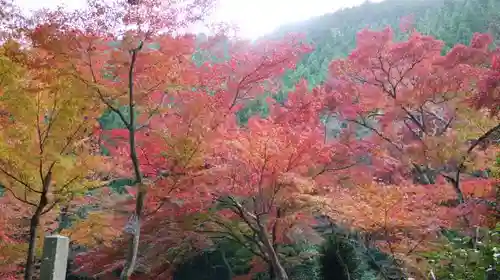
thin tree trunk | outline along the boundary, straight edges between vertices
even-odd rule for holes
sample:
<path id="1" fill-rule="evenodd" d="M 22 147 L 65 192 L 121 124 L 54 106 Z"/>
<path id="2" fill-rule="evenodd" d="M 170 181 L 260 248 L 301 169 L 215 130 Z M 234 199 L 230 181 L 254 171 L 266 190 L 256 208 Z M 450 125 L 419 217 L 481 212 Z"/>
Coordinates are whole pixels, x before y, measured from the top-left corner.
<path id="1" fill-rule="evenodd" d="M 242 218 L 257 236 L 261 242 L 258 246 L 265 256 L 265 260 L 272 268 L 276 280 L 289 280 L 288 276 L 280 261 L 273 244 L 271 237 L 266 228 L 262 223 L 258 215 L 254 215 L 245 210 L 242 205 L 237 202 L 233 197 L 229 197 L 234 204 L 234 206 L 237 210 L 237 214 Z"/>
<path id="2" fill-rule="evenodd" d="M 137 260 L 137 256 L 139 247 L 142 213 L 146 190 L 142 183 L 142 177 L 139 166 L 139 160 L 137 156 L 135 138 L 135 132 L 136 128 L 135 121 L 135 109 L 133 87 L 134 87 L 133 80 L 133 74 L 135 62 L 136 62 L 137 54 L 142 48 L 143 43 L 141 41 L 138 47 L 132 51 L 131 62 L 128 75 L 129 81 L 129 115 L 130 117 L 128 125 L 129 134 L 130 158 L 133 165 L 135 177 L 135 185 L 138 186 L 138 191 L 136 201 L 136 205 L 134 213 L 136 219 L 136 223 L 134 226 L 134 230 L 128 242 L 128 251 L 125 265 L 120 276 L 120 280 L 127 280 L 133 274 Z"/>
<path id="3" fill-rule="evenodd" d="M 259 232 L 260 238 L 269 257 L 270 263 L 274 276 L 275 277 L 271 279 L 282 280 L 288 280 L 289 278 L 285 270 L 282 265 L 270 239 L 270 237 L 266 230 L 262 225 L 259 220 L 257 223 L 259 228 L 260 234 Z"/>
<path id="4" fill-rule="evenodd" d="M 40 200 L 38 205 L 30 221 L 29 242 L 28 253 L 25 265 L 25 269 L 24 280 L 31 280 L 33 276 L 34 269 L 35 255 L 36 245 L 37 231 L 40 223 L 40 219 L 43 213 L 44 208 L 47 206 L 48 202 L 47 195 L 49 187 L 51 183 L 51 171 L 49 171 L 42 181 L 43 185 L 42 192 L 40 195 Z"/>
<path id="5" fill-rule="evenodd" d="M 29 241 L 28 253 L 25 265 L 25 270 L 24 279 L 27 280 L 31 280 L 33 276 L 34 268 L 35 256 L 36 242 L 37 232 L 40 220 L 41 211 L 40 207 L 37 207 L 37 209 L 35 213 L 30 220 Z"/>

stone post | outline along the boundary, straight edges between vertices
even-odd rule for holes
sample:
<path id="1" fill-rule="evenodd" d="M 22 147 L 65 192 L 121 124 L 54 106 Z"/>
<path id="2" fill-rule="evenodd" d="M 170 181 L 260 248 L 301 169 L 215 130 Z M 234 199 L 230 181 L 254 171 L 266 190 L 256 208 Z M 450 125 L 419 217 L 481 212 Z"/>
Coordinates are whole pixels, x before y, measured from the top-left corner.
<path id="1" fill-rule="evenodd" d="M 46 236 L 44 242 L 43 254 L 40 274 L 41 280 L 65 280 L 66 276 L 68 254 L 69 250 L 69 238 L 64 236 L 56 235 L 51 236 Z"/>

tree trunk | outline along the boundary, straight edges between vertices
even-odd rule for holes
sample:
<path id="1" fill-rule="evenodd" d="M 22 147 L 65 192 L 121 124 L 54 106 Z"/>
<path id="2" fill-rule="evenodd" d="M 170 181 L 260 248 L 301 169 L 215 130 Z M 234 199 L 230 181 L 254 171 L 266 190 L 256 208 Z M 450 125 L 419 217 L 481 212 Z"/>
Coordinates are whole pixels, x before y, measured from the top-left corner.
<path id="1" fill-rule="evenodd" d="M 51 170 L 54 164 L 52 164 L 48 171 L 46 175 L 42 177 L 42 191 L 40 195 L 40 200 L 32 217 L 31 216 L 30 224 L 29 241 L 28 254 L 25 265 L 25 269 L 24 280 L 31 280 L 33 276 L 35 256 L 36 244 L 37 231 L 40 223 L 40 219 L 43 214 L 44 208 L 47 206 L 48 202 L 47 194 L 51 183 L 52 172 Z"/>
<path id="2" fill-rule="evenodd" d="M 144 198 L 145 192 L 141 189 L 143 189 L 142 185 L 139 185 L 140 191 L 139 189 L 138 196 L 136 202 L 136 207 L 135 214 L 137 219 L 137 223 L 135 225 L 133 234 L 131 234 L 128 244 L 128 253 L 126 262 L 123 270 L 120 276 L 120 280 L 127 280 L 133 274 L 137 260 L 137 256 L 139 247 L 140 236 L 141 220 L 142 205 Z"/>
<path id="3" fill-rule="evenodd" d="M 279 258 L 270 240 L 269 234 L 267 232 L 260 222 L 258 222 L 259 231 L 260 231 L 261 240 L 263 244 L 265 249 L 268 254 L 274 276 L 275 277 L 271 279 L 282 280 L 288 280 L 289 278 L 279 259 Z"/>
<path id="4" fill-rule="evenodd" d="M 122 271 L 120 276 L 120 280 L 127 280 L 133 274 L 135 267 L 136 263 L 140 237 L 140 225 L 138 224 L 133 235 L 130 237 L 129 244 L 128 252 L 127 261 Z"/>
<path id="5" fill-rule="evenodd" d="M 35 256 L 36 242 L 37 232 L 40 220 L 41 212 L 42 208 L 38 207 L 30 220 L 29 241 L 28 253 L 25 265 L 25 269 L 24 280 L 31 280 L 33 276 L 34 268 Z"/>
<path id="6" fill-rule="evenodd" d="M 36 245 L 37 231 L 40 223 L 40 219 L 42 215 L 44 209 L 48 203 L 47 197 L 46 195 L 47 191 L 50 181 L 44 184 L 44 190 L 41 195 L 40 201 L 30 221 L 29 240 L 28 254 L 25 265 L 25 271 L 24 280 L 31 280 L 33 276 L 34 269 L 35 255 Z M 50 180 L 50 175 L 46 177 Z"/>
<path id="7" fill-rule="evenodd" d="M 128 76 L 129 91 L 128 95 L 129 99 L 129 123 L 128 121 L 130 158 L 133 166 L 135 177 L 134 185 L 138 186 L 138 192 L 136 200 L 135 214 L 137 221 L 134 232 L 130 237 L 128 244 L 128 251 L 125 265 L 120 276 L 120 280 L 127 280 L 133 274 L 137 260 L 137 256 L 139 247 L 142 213 L 144 201 L 146 194 L 146 189 L 142 182 L 142 175 L 140 171 L 140 165 L 136 150 L 135 133 L 136 129 L 135 118 L 134 88 L 133 73 L 138 51 L 142 50 L 143 42 L 141 41 L 136 49 L 132 50 L 132 53 Z"/>

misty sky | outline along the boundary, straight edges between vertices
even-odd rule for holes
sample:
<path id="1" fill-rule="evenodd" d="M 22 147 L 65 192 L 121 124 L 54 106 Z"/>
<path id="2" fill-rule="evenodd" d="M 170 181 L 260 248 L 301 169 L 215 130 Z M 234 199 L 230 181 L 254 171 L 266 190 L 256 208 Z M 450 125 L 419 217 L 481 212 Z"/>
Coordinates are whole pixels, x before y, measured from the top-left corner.
<path id="1" fill-rule="evenodd" d="M 213 17 L 215 21 L 224 21 L 238 25 L 240 30 L 239 35 L 248 38 L 255 38 L 270 32 L 281 25 L 304 20 L 316 16 L 331 12 L 343 7 L 347 7 L 360 4 L 367 0 L 219 0 L 219 6 Z M 80 6 L 85 4 L 86 0 L 16 0 L 15 2 L 23 8 L 28 10 L 46 7 L 54 7 L 63 3 L 71 8 Z M 373 2 L 378 2 L 382 0 L 370 0 Z"/>

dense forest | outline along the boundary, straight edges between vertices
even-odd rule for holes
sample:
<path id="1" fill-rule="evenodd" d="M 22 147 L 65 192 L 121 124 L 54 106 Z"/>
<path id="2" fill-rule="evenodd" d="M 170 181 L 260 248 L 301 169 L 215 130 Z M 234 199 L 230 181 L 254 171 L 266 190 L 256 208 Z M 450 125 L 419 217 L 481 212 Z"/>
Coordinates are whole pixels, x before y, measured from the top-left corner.
<path id="1" fill-rule="evenodd" d="M 303 22 L 284 26 L 252 43 L 228 37 L 223 29 L 211 35 L 175 32 L 203 19 L 215 4 L 214 0 L 179 1 L 133 0 L 90 1 L 87 8 L 75 11 L 39 11 L 28 17 L 18 11 L 13 0 L 0 1 L 0 279 L 39 279 L 45 236 L 57 234 L 71 238 L 66 279 L 274 280 L 384 280 L 395 279 L 468 280 L 500 279 L 500 145 L 500 53 L 496 43 L 500 35 L 500 0 L 387 0 L 344 9 Z"/>
<path id="2" fill-rule="evenodd" d="M 398 32 L 402 20 L 413 24 L 415 29 L 423 34 L 432 36 L 446 42 L 442 52 L 447 52 L 458 43 L 468 45 L 475 32 L 488 32 L 496 39 L 500 33 L 500 16 L 498 12 L 500 8 L 500 2 L 491 0 L 386 0 L 379 3 L 366 2 L 360 6 L 345 9 L 310 20 L 301 24 L 282 27 L 269 37 L 276 37 L 291 32 L 306 34 L 311 43 L 315 45 L 315 50 L 305 57 L 302 63 L 294 73 L 290 82 L 295 83 L 297 79 L 306 78 L 312 87 L 324 81 L 327 74 L 327 67 L 332 59 L 347 56 L 356 46 L 356 33 L 362 29 L 367 28 L 378 30 L 390 26 L 396 30 L 396 41 L 405 38 L 405 33 Z"/>

